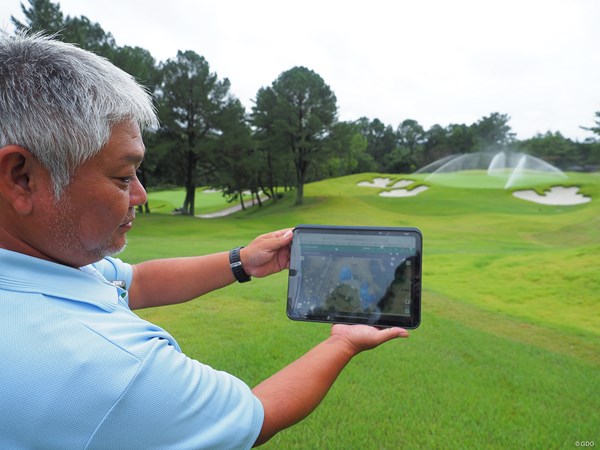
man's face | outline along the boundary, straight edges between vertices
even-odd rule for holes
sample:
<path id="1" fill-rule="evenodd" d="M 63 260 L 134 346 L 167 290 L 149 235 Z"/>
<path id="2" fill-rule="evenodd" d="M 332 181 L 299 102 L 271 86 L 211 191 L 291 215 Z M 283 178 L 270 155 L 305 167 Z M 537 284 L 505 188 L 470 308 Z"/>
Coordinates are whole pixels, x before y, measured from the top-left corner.
<path id="1" fill-rule="evenodd" d="M 143 159 L 145 150 L 138 125 L 125 122 L 115 126 L 107 144 L 96 156 L 79 166 L 72 180 L 58 201 L 53 202 L 49 210 L 47 228 L 52 236 L 52 254 L 47 254 L 53 259 L 72 266 L 82 266 L 99 260 L 104 257 L 121 251 L 126 246 L 126 232 L 130 230 L 135 216 L 135 207 L 145 203 L 147 199 L 146 193 L 135 173 Z"/>

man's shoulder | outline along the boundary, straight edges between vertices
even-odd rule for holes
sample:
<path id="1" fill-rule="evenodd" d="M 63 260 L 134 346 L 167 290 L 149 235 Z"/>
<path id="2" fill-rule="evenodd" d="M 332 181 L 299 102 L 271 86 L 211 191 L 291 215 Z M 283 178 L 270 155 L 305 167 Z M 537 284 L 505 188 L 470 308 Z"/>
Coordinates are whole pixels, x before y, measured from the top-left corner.
<path id="1" fill-rule="evenodd" d="M 90 265 L 92 267 L 104 276 L 108 280 L 112 281 L 121 279 L 129 284 L 131 280 L 133 270 L 131 265 L 122 261 L 121 259 L 113 257 L 106 257 Z"/>

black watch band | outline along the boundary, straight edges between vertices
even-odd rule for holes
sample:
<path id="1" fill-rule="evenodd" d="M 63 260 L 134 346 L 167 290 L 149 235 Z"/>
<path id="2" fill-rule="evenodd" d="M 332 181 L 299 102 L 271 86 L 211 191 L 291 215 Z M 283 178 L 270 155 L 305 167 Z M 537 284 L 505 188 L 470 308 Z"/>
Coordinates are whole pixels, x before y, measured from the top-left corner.
<path id="1" fill-rule="evenodd" d="M 251 277 L 246 273 L 243 267 L 240 256 L 240 250 L 244 247 L 238 247 L 231 250 L 229 254 L 229 260 L 231 269 L 233 274 L 238 282 L 242 283 L 250 281 Z"/>

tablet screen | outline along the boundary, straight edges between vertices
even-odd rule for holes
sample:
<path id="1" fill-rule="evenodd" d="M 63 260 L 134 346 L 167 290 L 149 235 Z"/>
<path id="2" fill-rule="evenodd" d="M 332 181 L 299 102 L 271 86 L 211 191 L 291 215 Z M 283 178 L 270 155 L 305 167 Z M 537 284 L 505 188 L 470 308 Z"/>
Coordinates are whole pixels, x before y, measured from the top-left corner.
<path id="1" fill-rule="evenodd" d="M 309 225 L 300 225 L 294 229 L 294 235 L 291 247 L 287 311 L 288 317 L 294 320 L 369 324 L 377 326 L 400 326 L 406 328 L 416 328 L 420 323 L 421 299 L 421 269 L 422 237 L 420 231 L 414 228 L 370 227 L 344 227 Z"/>

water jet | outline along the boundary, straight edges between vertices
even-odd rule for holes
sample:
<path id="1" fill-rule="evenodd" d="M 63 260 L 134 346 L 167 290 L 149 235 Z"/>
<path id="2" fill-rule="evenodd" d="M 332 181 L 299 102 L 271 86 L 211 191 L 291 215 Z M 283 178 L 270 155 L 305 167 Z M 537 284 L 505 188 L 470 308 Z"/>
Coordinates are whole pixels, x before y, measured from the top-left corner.
<path id="1" fill-rule="evenodd" d="M 568 177 L 559 169 L 547 162 L 528 154 L 506 151 L 497 152 L 479 152 L 447 156 L 424 167 L 414 173 L 421 174 L 428 174 L 424 180 L 431 183 L 454 187 L 511 189 L 521 187 L 552 183 L 566 180 Z"/>

